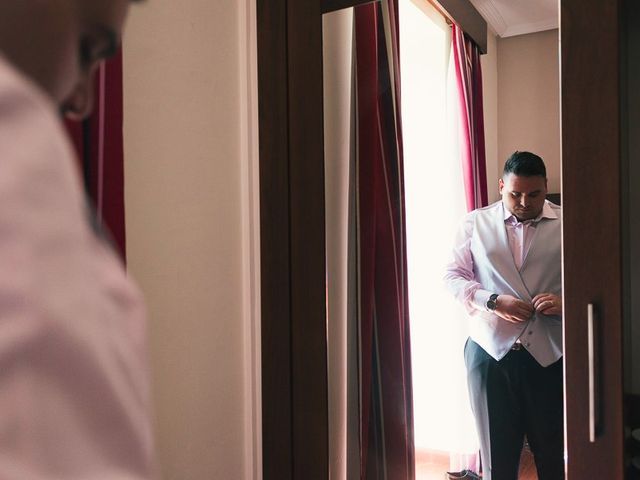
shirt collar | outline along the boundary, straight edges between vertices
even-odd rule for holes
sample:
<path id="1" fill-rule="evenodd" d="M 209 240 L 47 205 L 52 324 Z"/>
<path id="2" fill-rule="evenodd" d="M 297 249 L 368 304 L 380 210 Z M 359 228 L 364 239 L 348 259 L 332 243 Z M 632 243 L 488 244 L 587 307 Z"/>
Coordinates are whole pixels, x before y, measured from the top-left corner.
<path id="1" fill-rule="evenodd" d="M 553 219 L 557 219 L 558 217 L 555 211 L 550 206 L 548 201 L 545 201 L 543 208 L 539 215 L 533 219 L 528 220 L 521 223 L 535 223 L 539 222 L 542 218 Z M 502 205 L 504 217 L 504 221 L 513 224 L 517 224 L 518 222 L 517 218 L 510 211 L 504 208 L 504 204 Z"/>

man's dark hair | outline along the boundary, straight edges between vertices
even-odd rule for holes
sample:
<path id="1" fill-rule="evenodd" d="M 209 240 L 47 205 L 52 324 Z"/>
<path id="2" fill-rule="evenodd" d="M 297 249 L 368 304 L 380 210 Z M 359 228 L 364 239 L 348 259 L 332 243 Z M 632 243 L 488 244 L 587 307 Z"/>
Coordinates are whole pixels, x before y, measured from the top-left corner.
<path id="1" fill-rule="evenodd" d="M 517 176 L 529 177 L 536 176 L 540 176 L 546 179 L 546 167 L 541 157 L 530 152 L 524 151 L 515 151 L 507 160 L 505 163 L 503 173 L 503 177 L 511 173 Z"/>

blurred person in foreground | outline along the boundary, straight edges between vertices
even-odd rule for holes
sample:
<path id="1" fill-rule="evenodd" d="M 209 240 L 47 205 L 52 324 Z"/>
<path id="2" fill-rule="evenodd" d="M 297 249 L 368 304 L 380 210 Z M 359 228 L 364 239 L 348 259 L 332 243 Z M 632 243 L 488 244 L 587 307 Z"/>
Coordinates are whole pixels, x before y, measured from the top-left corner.
<path id="1" fill-rule="evenodd" d="M 146 352 L 145 313 L 140 293 L 127 276 L 119 257 L 93 232 L 73 151 L 62 125 L 62 114 L 81 120 L 92 110 L 92 74 L 103 60 L 117 51 L 131 0 L 1 0 L 0 5 L 0 478 L 7 480 L 82 479 L 140 480 L 153 478 L 154 465 L 152 433 L 149 411 L 149 379 Z"/>

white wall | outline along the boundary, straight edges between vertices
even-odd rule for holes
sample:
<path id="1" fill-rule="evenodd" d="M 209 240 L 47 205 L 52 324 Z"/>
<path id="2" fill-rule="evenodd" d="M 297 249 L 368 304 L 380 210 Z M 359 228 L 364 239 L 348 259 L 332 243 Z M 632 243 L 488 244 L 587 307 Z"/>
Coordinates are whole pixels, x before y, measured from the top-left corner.
<path id="1" fill-rule="evenodd" d="M 250 423 L 255 420 L 246 400 L 252 395 L 246 357 L 250 358 L 247 321 L 248 309 L 246 248 L 247 187 L 246 182 L 246 127 L 246 66 L 242 64 L 246 4 L 233 0 L 157 0 L 133 7 L 124 41 L 126 226 L 129 270 L 141 286 L 148 305 L 157 447 L 163 478 L 188 480 L 252 478 L 256 465 L 251 455 Z"/>
<path id="2" fill-rule="evenodd" d="M 542 156 L 546 164 L 550 192 L 560 192 L 560 94 L 558 29 L 513 37 L 499 38 L 489 29 L 487 54 L 481 57 L 483 76 L 483 97 L 487 167 L 488 197 L 491 202 L 499 199 L 497 180 L 501 174 L 505 161 L 514 150 L 529 150 Z"/>
<path id="3" fill-rule="evenodd" d="M 489 204 L 499 199 L 498 185 L 498 179 L 501 174 L 502 170 L 499 166 L 501 162 L 498 153 L 498 65 L 497 41 L 496 36 L 490 29 L 487 33 L 487 53 L 481 56 L 481 64 L 483 79 L 483 101 L 485 136 L 486 167 Z"/>
<path id="4" fill-rule="evenodd" d="M 560 192 L 560 117 L 558 29 L 524 35 L 497 39 L 497 64 L 498 120 L 497 124 L 498 140 L 498 159 L 500 172 L 505 161 L 514 150 L 529 150 L 541 156 L 546 163 L 549 182 L 548 187 L 550 192 Z"/>

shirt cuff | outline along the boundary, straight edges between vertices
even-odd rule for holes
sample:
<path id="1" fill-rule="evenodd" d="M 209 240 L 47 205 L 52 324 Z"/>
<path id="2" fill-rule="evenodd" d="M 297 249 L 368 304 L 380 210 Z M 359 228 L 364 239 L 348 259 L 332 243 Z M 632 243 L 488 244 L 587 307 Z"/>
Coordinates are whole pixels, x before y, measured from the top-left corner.
<path id="1" fill-rule="evenodd" d="M 494 293 L 486 290 L 478 289 L 474 294 L 473 301 L 472 303 L 475 308 L 482 311 L 487 311 L 486 304 L 490 297 Z"/>

